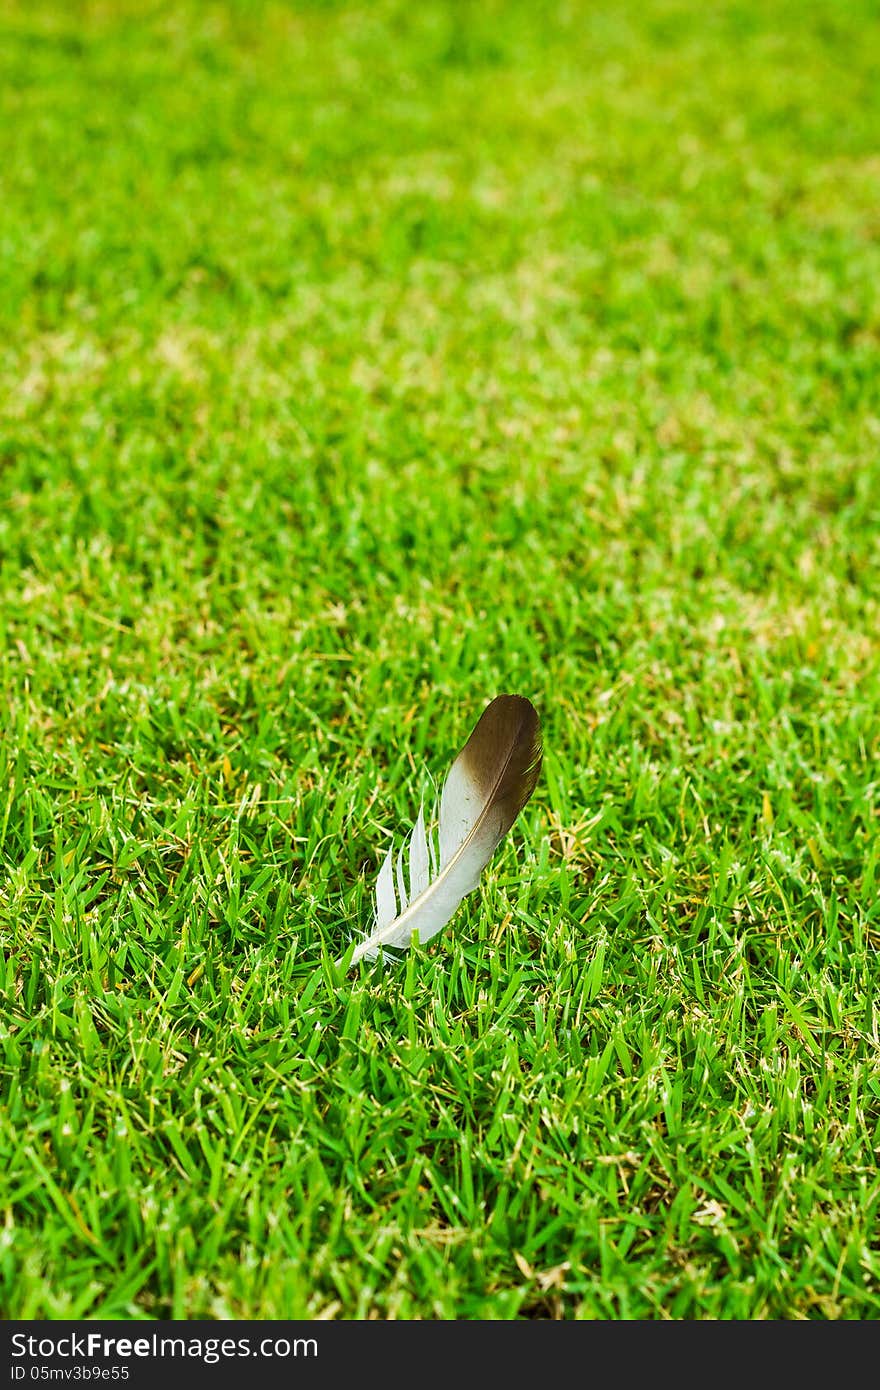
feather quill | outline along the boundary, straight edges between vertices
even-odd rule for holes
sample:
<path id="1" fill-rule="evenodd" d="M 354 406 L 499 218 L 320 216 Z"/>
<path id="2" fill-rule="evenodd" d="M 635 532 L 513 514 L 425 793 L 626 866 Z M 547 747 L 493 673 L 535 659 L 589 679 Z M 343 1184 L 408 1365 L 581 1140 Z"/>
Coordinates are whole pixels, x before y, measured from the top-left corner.
<path id="1" fill-rule="evenodd" d="M 415 932 L 422 943 L 431 939 L 449 920 L 464 897 L 477 887 L 481 872 L 535 789 L 542 761 L 542 743 L 539 716 L 527 698 L 515 695 L 500 695 L 488 705 L 448 773 L 440 795 L 436 844 L 433 832 L 427 831 L 422 807 L 406 845 L 395 858 L 392 848 L 385 857 L 375 885 L 375 924 L 371 935 L 357 946 L 351 958 L 351 965 L 363 958 L 374 959 L 382 948 L 407 949 Z"/>

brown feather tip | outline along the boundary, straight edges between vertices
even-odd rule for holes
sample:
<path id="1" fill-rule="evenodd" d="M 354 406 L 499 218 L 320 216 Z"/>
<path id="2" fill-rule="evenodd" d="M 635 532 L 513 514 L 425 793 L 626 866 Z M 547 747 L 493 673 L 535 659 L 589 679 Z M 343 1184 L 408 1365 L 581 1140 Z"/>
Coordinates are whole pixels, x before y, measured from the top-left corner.
<path id="1" fill-rule="evenodd" d="M 539 716 L 530 701 L 524 696 L 505 694 L 494 698 L 483 712 L 459 756 L 470 777 L 499 816 L 501 833 L 506 832 L 530 798 L 536 786 L 542 764 L 542 736 Z"/>

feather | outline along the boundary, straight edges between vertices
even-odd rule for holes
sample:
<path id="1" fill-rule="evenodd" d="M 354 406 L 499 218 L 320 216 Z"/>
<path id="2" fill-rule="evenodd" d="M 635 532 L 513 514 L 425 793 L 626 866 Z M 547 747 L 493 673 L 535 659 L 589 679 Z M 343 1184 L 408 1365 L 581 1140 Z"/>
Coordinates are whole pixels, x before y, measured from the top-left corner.
<path id="1" fill-rule="evenodd" d="M 488 705 L 448 773 L 440 795 L 436 842 L 426 829 L 423 806 L 405 846 L 395 858 L 393 849 L 388 850 L 375 885 L 375 924 L 371 935 L 357 946 L 351 958 L 351 965 L 365 957 L 373 960 L 383 947 L 407 949 L 415 932 L 422 943 L 429 941 L 447 923 L 464 897 L 477 887 L 482 870 L 534 791 L 542 762 L 542 743 L 539 716 L 530 702 L 520 695 L 500 695 Z"/>

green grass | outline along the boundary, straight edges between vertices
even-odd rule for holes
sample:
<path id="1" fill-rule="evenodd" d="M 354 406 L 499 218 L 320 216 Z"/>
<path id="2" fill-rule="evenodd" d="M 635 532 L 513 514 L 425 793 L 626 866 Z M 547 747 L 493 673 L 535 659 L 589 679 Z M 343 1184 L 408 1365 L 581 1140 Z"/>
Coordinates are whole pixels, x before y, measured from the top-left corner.
<path id="1" fill-rule="evenodd" d="M 873 1318 L 880 1316 L 880 1047 L 878 1043 L 880 643 L 880 30 L 877 4 L 765 0 L 317 4 L 1 1 L 0 22 L 0 612 L 3 714 L 0 735 L 0 1309 L 6 1317 Z M 526 693 L 542 711 L 547 753 L 539 789 L 482 881 L 438 942 L 399 963 L 338 976 L 331 963 L 369 920 L 371 883 L 389 839 L 412 823 L 426 774 L 439 779 L 491 695 Z"/>

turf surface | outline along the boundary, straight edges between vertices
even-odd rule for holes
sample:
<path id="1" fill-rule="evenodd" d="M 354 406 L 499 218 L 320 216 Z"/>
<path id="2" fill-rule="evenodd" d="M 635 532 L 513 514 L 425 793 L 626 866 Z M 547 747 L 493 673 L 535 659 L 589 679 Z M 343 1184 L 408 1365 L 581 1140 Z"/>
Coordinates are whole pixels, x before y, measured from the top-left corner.
<path id="1" fill-rule="evenodd" d="M 6 1317 L 873 1318 L 880 1316 L 878 962 L 880 623 L 880 14 L 875 3 L 636 0 L 594 3 L 142 4 L 1 1 L 0 22 L 0 613 L 3 709 L 0 741 L 0 1310 Z M 542 783 L 481 885 L 436 944 L 396 965 L 337 973 L 332 962 L 370 918 L 370 884 L 390 837 L 411 824 L 428 774 L 439 779 L 491 695 L 526 693 L 543 713 L 547 753 Z"/>

